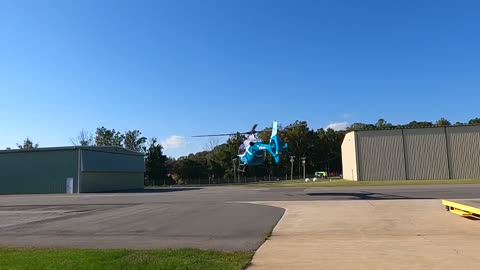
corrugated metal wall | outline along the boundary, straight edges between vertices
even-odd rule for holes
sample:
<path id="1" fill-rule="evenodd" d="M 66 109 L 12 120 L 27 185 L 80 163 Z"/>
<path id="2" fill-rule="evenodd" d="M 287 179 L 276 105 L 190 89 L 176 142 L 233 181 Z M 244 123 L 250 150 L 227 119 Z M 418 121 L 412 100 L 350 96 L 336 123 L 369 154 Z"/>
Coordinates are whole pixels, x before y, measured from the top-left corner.
<path id="1" fill-rule="evenodd" d="M 143 187 L 144 169 L 144 156 L 127 150 L 108 148 L 81 147 L 81 164 L 80 181 L 78 181 L 79 149 L 74 147 L 60 147 L 56 148 L 42 148 L 30 150 L 0 150 L 0 194 L 31 193 L 66 193 L 66 179 L 70 177 L 74 178 L 73 185 L 75 194 L 80 184 L 80 192 L 108 191 L 132 189 L 138 189 Z"/>
<path id="2" fill-rule="evenodd" d="M 401 180 L 406 179 L 405 170 L 405 163 L 403 147 L 403 138 L 401 130 L 383 130 L 381 131 L 366 131 L 358 132 L 356 137 L 358 156 L 358 164 L 360 176 L 358 180 Z"/>
<path id="3" fill-rule="evenodd" d="M 355 143 L 355 132 L 351 132 L 346 134 L 341 146 L 342 150 L 342 163 L 343 177 L 344 179 L 358 181 L 357 168 L 356 154 Z"/>
<path id="4" fill-rule="evenodd" d="M 144 159 L 143 155 L 134 154 L 118 153 L 89 150 L 82 149 L 82 161 L 81 170 L 89 172 L 139 172 L 143 173 L 145 170 Z"/>
<path id="5" fill-rule="evenodd" d="M 83 149 L 81 151 L 81 185 L 80 192 L 97 192 L 106 191 L 129 190 L 139 189 L 143 188 L 144 182 L 144 174 L 145 168 L 143 155 L 127 153 L 128 152 L 107 152 Z"/>
<path id="6" fill-rule="evenodd" d="M 10 151 L 2 151 L 0 154 L 0 194 L 33 193 L 66 193 L 66 178 L 70 177 L 74 177 L 74 192 L 77 192 L 77 151 L 72 150 L 52 151 L 18 150 L 14 152 Z"/>
<path id="7" fill-rule="evenodd" d="M 427 129 L 405 129 L 404 132 L 405 150 L 406 164 L 406 172 L 408 180 L 439 179 L 449 179 L 448 161 L 447 154 L 447 148 L 445 134 L 445 128 L 431 128 Z"/>
<path id="8" fill-rule="evenodd" d="M 139 173 L 113 172 L 83 172 L 81 178 L 81 192 L 102 192 L 109 191 L 130 190 L 134 190 L 143 189 L 144 185 L 144 176 L 143 172 Z"/>
<path id="9" fill-rule="evenodd" d="M 460 126 L 458 127 L 449 127 L 417 129 L 365 131 L 358 131 L 347 134 L 354 134 L 358 171 L 358 180 L 393 180 L 450 179 L 480 179 L 480 126 Z M 346 158 L 347 164 L 355 157 L 355 151 L 345 151 L 345 157 L 342 149 L 342 158 Z M 350 169 L 353 165 L 348 165 Z"/>
<path id="10" fill-rule="evenodd" d="M 469 126 L 467 127 L 453 127 L 447 128 L 447 140 L 449 148 L 449 152 L 451 176 L 454 179 L 475 179 L 480 178 L 480 126 Z"/>

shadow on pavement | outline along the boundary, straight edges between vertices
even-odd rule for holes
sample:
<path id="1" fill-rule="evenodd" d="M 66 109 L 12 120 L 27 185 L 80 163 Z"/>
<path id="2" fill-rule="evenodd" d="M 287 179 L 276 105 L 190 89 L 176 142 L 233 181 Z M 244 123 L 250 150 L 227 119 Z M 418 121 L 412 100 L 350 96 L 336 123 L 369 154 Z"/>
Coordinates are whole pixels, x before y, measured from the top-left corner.
<path id="1" fill-rule="evenodd" d="M 174 188 L 166 187 L 164 188 L 150 188 L 131 190 L 111 191 L 102 193 L 157 193 L 174 192 L 185 191 L 200 190 L 204 188 L 195 187 L 181 188 Z"/>
<path id="2" fill-rule="evenodd" d="M 311 196 L 315 196 L 324 197 L 330 199 L 342 199 L 337 197 L 350 197 L 347 199 L 369 200 L 396 200 L 419 199 L 434 199 L 430 197 L 410 197 L 390 194 L 376 193 L 365 192 L 351 193 L 340 193 L 334 192 L 336 193 L 321 192 L 323 193 L 307 193 L 307 195 Z"/>
<path id="3" fill-rule="evenodd" d="M 170 192 L 185 191 L 200 190 L 204 188 L 195 187 L 197 188 L 191 187 L 188 188 L 159 188 L 145 189 L 141 192 L 146 193 L 151 193 L 166 192 Z"/>

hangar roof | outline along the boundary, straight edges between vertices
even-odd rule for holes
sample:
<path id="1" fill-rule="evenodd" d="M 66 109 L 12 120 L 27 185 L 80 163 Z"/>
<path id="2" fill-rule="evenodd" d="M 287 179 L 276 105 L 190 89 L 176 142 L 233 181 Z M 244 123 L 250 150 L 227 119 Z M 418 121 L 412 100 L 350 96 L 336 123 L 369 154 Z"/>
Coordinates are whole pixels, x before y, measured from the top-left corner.
<path id="1" fill-rule="evenodd" d="M 480 127 L 480 125 L 475 124 L 469 125 L 470 124 L 466 124 L 464 125 L 457 125 L 443 126 L 439 126 L 419 127 L 394 127 L 388 128 L 370 129 L 372 130 L 366 129 L 355 129 L 347 131 L 346 133 L 355 132 L 368 132 L 383 131 L 398 130 L 402 130 L 421 129 L 429 129 L 448 128 L 469 128 Z"/>
<path id="2" fill-rule="evenodd" d="M 92 151 L 104 152 L 109 153 L 114 153 L 130 155 L 136 155 L 143 156 L 144 154 L 142 153 L 123 148 L 124 147 L 108 146 L 66 146 L 62 147 L 48 147 L 38 148 L 20 149 L 0 150 L 0 154 L 12 153 L 25 152 L 30 152 L 53 151 L 76 150 L 78 149 Z"/>

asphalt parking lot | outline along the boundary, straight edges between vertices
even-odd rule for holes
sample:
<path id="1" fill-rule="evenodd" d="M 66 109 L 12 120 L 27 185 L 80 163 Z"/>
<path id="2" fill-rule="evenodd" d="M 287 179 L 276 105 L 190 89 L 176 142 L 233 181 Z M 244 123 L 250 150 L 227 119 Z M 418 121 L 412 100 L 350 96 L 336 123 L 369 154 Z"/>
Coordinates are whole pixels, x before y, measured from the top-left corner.
<path id="1" fill-rule="evenodd" d="M 478 198 L 480 193 L 480 185 L 446 185 L 440 186 L 347 187 L 341 188 L 260 188 L 232 187 L 170 188 L 153 190 L 137 193 L 116 193 L 68 195 L 61 194 L 51 195 L 0 195 L 0 245 L 11 246 L 78 247 L 85 248 L 137 248 L 141 249 L 189 247 L 222 250 L 255 250 L 261 245 L 283 215 L 285 210 L 278 207 L 248 203 L 258 201 L 326 201 L 436 199 Z"/>

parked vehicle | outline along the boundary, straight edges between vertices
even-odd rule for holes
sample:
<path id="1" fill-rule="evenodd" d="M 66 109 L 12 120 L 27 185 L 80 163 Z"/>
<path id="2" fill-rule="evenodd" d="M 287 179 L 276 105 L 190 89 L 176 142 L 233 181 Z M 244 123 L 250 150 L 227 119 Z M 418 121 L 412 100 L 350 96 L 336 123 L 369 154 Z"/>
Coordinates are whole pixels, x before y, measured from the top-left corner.
<path id="1" fill-rule="evenodd" d="M 327 174 L 328 176 L 327 172 L 323 171 L 317 171 L 319 172 L 315 172 L 315 177 L 319 177 L 322 178 L 327 179 Z"/>

